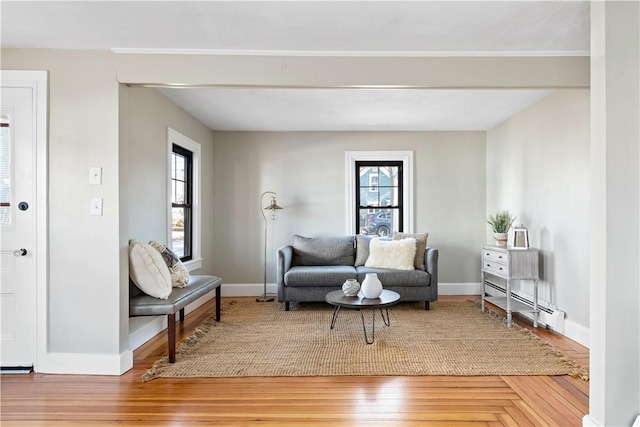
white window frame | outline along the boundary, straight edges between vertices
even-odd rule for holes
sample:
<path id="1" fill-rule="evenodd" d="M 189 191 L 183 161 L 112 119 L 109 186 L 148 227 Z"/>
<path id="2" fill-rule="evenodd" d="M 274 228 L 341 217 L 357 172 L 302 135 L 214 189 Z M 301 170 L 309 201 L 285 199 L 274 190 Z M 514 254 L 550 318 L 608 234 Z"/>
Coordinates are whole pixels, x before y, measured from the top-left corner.
<path id="1" fill-rule="evenodd" d="M 414 228 L 413 201 L 413 151 L 346 151 L 345 156 L 346 190 L 346 235 L 353 235 L 357 233 L 354 225 L 355 199 L 356 184 L 355 179 L 356 161 L 402 161 L 403 165 L 403 216 L 404 232 L 413 233 Z"/>
<path id="2" fill-rule="evenodd" d="M 167 204 L 167 241 L 169 246 L 172 240 L 172 234 L 171 219 L 172 215 L 171 206 L 171 161 L 173 150 L 173 144 L 177 145 L 193 152 L 192 165 L 193 180 L 192 197 L 192 259 L 183 263 L 189 271 L 194 271 L 202 267 L 201 238 L 201 150 L 200 144 L 174 130 L 168 127 L 167 132 Z"/>

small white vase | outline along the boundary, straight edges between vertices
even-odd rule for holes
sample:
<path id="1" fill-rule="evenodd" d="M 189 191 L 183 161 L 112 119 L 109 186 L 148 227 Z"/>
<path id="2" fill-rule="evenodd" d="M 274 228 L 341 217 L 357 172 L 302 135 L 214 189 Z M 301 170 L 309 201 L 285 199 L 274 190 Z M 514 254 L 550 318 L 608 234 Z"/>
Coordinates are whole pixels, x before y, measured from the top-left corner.
<path id="1" fill-rule="evenodd" d="M 367 273 L 365 278 L 362 283 L 361 288 L 362 295 L 366 298 L 373 299 L 377 298 L 381 295 L 383 288 L 381 283 L 378 278 L 376 273 Z"/>
<path id="2" fill-rule="evenodd" d="M 347 296 L 356 296 L 360 290 L 360 286 L 359 282 L 355 279 L 347 279 L 342 286 L 343 293 Z"/>

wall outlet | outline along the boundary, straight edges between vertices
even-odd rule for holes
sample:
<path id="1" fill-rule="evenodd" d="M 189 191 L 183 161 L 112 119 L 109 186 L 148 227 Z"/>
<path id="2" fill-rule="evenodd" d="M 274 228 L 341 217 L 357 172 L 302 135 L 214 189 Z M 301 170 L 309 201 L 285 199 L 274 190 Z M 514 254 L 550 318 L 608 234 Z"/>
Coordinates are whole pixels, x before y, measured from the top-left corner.
<path id="1" fill-rule="evenodd" d="M 92 185 L 101 185 L 102 183 L 102 168 L 100 167 L 90 167 L 90 172 L 89 170 L 90 177 L 90 181 L 88 182 Z"/>
<path id="2" fill-rule="evenodd" d="M 95 216 L 102 216 L 103 212 L 103 199 L 101 198 L 93 198 L 91 199 L 90 210 L 90 215 Z"/>

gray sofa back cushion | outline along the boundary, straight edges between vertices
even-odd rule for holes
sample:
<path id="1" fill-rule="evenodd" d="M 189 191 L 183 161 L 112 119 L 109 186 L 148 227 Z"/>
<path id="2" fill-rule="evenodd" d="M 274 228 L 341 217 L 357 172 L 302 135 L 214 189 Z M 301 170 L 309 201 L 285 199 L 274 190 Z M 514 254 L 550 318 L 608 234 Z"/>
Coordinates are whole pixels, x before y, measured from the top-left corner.
<path id="1" fill-rule="evenodd" d="M 348 265 L 353 266 L 355 259 L 354 236 L 310 238 L 297 235 L 294 235 L 292 244 L 293 250 L 292 266 L 311 265 Z"/>

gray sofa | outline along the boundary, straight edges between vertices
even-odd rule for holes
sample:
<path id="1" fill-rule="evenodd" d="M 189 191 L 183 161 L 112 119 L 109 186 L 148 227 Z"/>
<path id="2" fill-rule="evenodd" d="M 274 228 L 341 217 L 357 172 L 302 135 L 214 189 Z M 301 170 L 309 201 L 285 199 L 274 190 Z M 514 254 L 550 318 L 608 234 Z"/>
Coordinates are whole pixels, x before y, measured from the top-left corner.
<path id="1" fill-rule="evenodd" d="M 425 310 L 429 310 L 429 301 L 437 301 L 438 265 L 438 249 L 427 247 L 424 254 L 425 269 L 403 270 L 375 268 L 364 266 L 368 252 L 368 241 L 362 236 L 349 236 L 314 238 L 308 238 L 295 235 L 292 244 L 279 249 L 277 253 L 277 288 L 278 300 L 285 303 L 285 310 L 289 310 L 291 302 L 305 302 L 324 301 L 327 293 L 341 288 L 346 279 L 357 279 L 361 284 L 367 273 L 376 273 L 384 288 L 398 292 L 402 301 L 425 301 Z"/>

